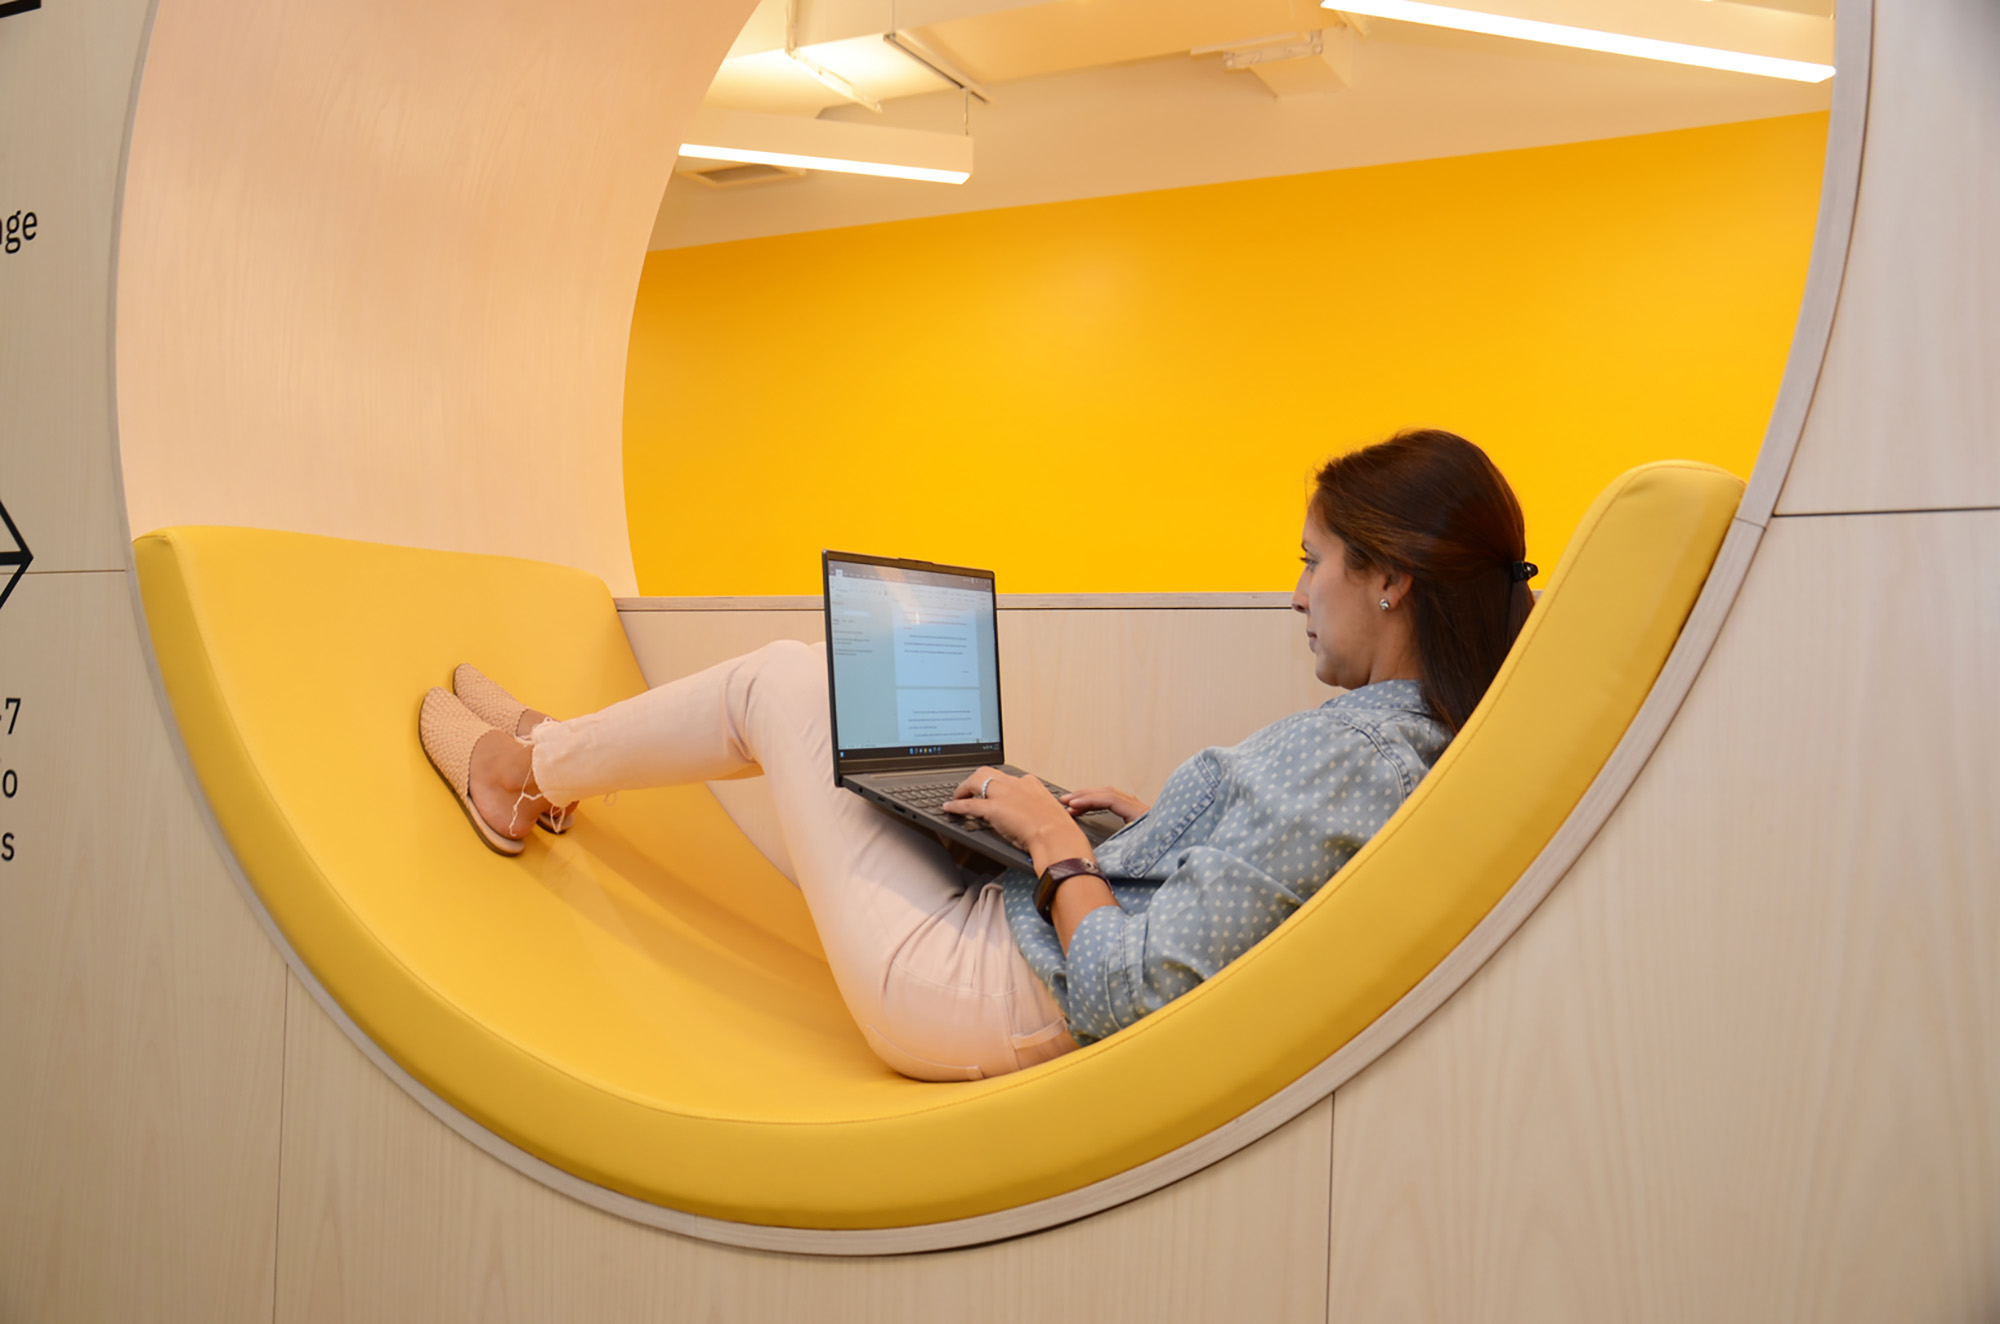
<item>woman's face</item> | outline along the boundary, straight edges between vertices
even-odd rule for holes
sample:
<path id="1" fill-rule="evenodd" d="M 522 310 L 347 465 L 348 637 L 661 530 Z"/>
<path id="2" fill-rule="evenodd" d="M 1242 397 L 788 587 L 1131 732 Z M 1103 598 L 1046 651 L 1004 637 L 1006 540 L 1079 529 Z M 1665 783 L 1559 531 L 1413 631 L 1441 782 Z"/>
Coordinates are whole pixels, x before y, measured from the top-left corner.
<path id="1" fill-rule="evenodd" d="M 1386 672 L 1407 669 L 1401 665 L 1409 644 L 1405 622 L 1396 610 L 1408 584 L 1403 576 L 1390 577 L 1377 570 L 1352 571 L 1347 565 L 1345 544 L 1308 512 L 1301 538 L 1303 568 L 1292 599 L 1293 610 L 1305 614 L 1309 645 L 1314 655 L 1316 677 L 1324 684 L 1352 689 L 1390 677 Z M 1392 608 L 1386 611 L 1379 604 L 1389 600 Z"/>

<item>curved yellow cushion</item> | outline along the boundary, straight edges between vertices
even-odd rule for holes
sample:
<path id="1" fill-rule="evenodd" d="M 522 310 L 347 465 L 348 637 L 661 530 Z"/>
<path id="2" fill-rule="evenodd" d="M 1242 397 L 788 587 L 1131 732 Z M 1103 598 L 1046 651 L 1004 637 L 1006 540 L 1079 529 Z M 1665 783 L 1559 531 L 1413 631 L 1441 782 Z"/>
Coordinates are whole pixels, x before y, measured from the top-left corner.
<path id="1" fill-rule="evenodd" d="M 905 1226 L 987 1213 L 1066 1192 L 1162 1155 L 1240 1114 L 1324 1060 L 1411 988 L 1477 923 L 1567 817 L 1649 690 L 1699 590 L 1740 497 L 1739 481 L 1707 466 L 1663 463 L 1626 474 L 1591 509 L 1491 693 L 1415 796 L 1311 904 L 1219 976 L 1133 1028 L 1080 1052 L 1012 1077 L 967 1084 L 918 1084 L 893 1075 L 870 1054 L 837 997 L 797 893 L 748 845 L 702 787 L 628 794 L 589 807 L 566 838 L 536 833 L 522 858 L 502 859 L 481 847 L 419 750 L 414 728 L 420 694 L 472 659 L 532 703 L 559 714 L 586 711 L 638 691 L 643 683 L 604 585 L 586 574 L 544 564 L 235 528 L 173 528 L 137 540 L 137 567 L 161 668 L 197 772 L 239 863 L 300 957 L 366 1033 L 417 1079 L 501 1137 L 578 1176 L 647 1201 L 715 1218 L 817 1229 Z"/>

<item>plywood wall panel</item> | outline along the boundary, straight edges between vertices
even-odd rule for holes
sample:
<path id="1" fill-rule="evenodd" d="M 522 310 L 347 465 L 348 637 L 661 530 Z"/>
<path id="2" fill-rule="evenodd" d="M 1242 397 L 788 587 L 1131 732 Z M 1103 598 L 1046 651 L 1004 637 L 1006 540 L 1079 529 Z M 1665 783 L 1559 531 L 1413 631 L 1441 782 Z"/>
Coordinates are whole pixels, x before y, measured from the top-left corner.
<path id="1" fill-rule="evenodd" d="M 432 1118 L 359 1053 L 301 988 L 294 986 L 288 1023 L 284 1182 L 276 1318 L 282 1324 L 342 1324 L 357 1319 L 448 1324 L 463 1320 L 548 1321 L 808 1320 L 861 1324 L 1044 1319 L 1313 1321 L 1324 1320 L 1328 1105 L 1321 1104 L 1225 1165 L 1093 1219 L 1009 1243 L 924 1256 L 848 1260 L 777 1256 L 696 1242 L 634 1224 L 567 1199 L 492 1160 Z"/>
<path id="2" fill-rule="evenodd" d="M 1875 41 L 1860 195 L 1837 316 L 1810 418 L 1777 504 L 1781 513 L 2000 506 L 2000 213 L 2000 7 L 1987 0 L 1887 0 L 1875 6 Z"/>
<path id="3" fill-rule="evenodd" d="M 143 662 L 124 573 L 30 573 L 0 615 L 0 858 L 0 1320 L 188 1324 L 247 1324 L 268 1319 L 274 1261 L 284 974 L 282 961 L 233 884 L 193 800 L 162 724 Z"/>
<path id="4" fill-rule="evenodd" d="M 820 611 L 739 610 L 727 611 L 649 611 L 622 611 L 621 620 L 647 683 L 658 686 L 784 638 L 814 643 L 824 639 L 823 616 Z"/>
<path id="5" fill-rule="evenodd" d="M 135 533 L 178 522 L 246 524 L 462 550 L 501 552 L 578 565 L 631 592 L 621 458 L 625 347 L 648 232 L 684 126 L 750 7 L 749 0 L 593 0 L 557 6 L 430 4 L 160 0 L 135 118 L 125 199 L 117 310 L 118 396 L 127 504 Z"/>
<path id="6" fill-rule="evenodd" d="M 101 0 L 87 4 L 53 3 L 0 18 L 0 474 L 0 497 L 35 559 L 0 611 L 0 1320 L 246 1324 L 268 1319 L 274 1268 L 283 964 L 237 892 L 191 795 L 159 712 L 134 616 L 113 432 L 110 312 L 121 147 L 150 6 L 143 0 Z"/>
<path id="7" fill-rule="evenodd" d="M 144 0 L 102 0 L 88 4 L 54 3 L 0 20 L 0 311 L 0 497 L 43 569 L 122 569 L 127 559 L 127 541 L 118 509 L 116 463 L 111 441 L 109 298 L 118 167 L 129 98 L 148 7 Z"/>
<path id="8" fill-rule="evenodd" d="M 2000 776 L 1990 754 L 2000 742 L 2000 513 L 1775 520 L 1722 636 L 1681 713 L 1628 797 L 1576 867 L 1508 945 L 1423 1027 L 1336 1094 L 1331 1318 L 1362 1320 L 1986 1320 L 2000 1296 L 2000 909 Z"/>
<path id="9" fill-rule="evenodd" d="M 1176 766 L 1205 746 L 1236 744 L 1272 721 L 1317 705 L 1339 693 L 1315 680 L 1302 617 L 1287 609 L 1157 611 L 1019 611 L 1000 614 L 1001 665 L 1010 760 L 1070 786 L 1112 784 L 1150 801 Z"/>

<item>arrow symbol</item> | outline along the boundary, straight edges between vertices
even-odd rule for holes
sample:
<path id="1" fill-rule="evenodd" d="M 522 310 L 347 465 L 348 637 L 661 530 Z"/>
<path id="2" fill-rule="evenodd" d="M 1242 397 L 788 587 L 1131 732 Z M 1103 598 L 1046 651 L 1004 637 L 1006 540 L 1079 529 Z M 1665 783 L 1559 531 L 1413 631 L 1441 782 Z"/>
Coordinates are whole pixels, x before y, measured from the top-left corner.
<path id="1" fill-rule="evenodd" d="M 0 569 L 12 568 L 4 586 L 0 588 L 0 607 L 4 607 L 6 601 L 33 560 L 33 555 L 4 505 L 0 503 L 0 523 L 4 523 L 6 532 L 12 544 L 12 549 L 0 549 Z"/>

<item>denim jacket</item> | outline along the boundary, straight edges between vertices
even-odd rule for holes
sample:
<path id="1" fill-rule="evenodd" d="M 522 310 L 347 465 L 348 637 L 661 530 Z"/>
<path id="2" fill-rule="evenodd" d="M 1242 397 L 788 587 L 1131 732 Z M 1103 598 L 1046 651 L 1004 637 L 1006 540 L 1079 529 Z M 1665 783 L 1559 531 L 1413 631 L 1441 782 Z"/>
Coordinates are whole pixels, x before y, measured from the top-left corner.
<path id="1" fill-rule="evenodd" d="M 1102 844 L 1095 853 L 1119 905 L 1094 910 L 1081 921 L 1066 958 L 1052 929 L 1033 909 L 1034 876 L 1012 869 L 1002 877 L 1009 927 L 1033 971 L 1050 987 L 1080 1044 L 1103 1038 L 1185 993 L 1269 934 L 1332 877 L 1389 818 L 1443 751 L 1451 737 L 1428 713 L 1415 681 L 1393 680 L 1364 687 L 1272 724 L 1234 747 L 1206 749 L 1181 765 L 1166 783 L 1155 807 Z"/>

